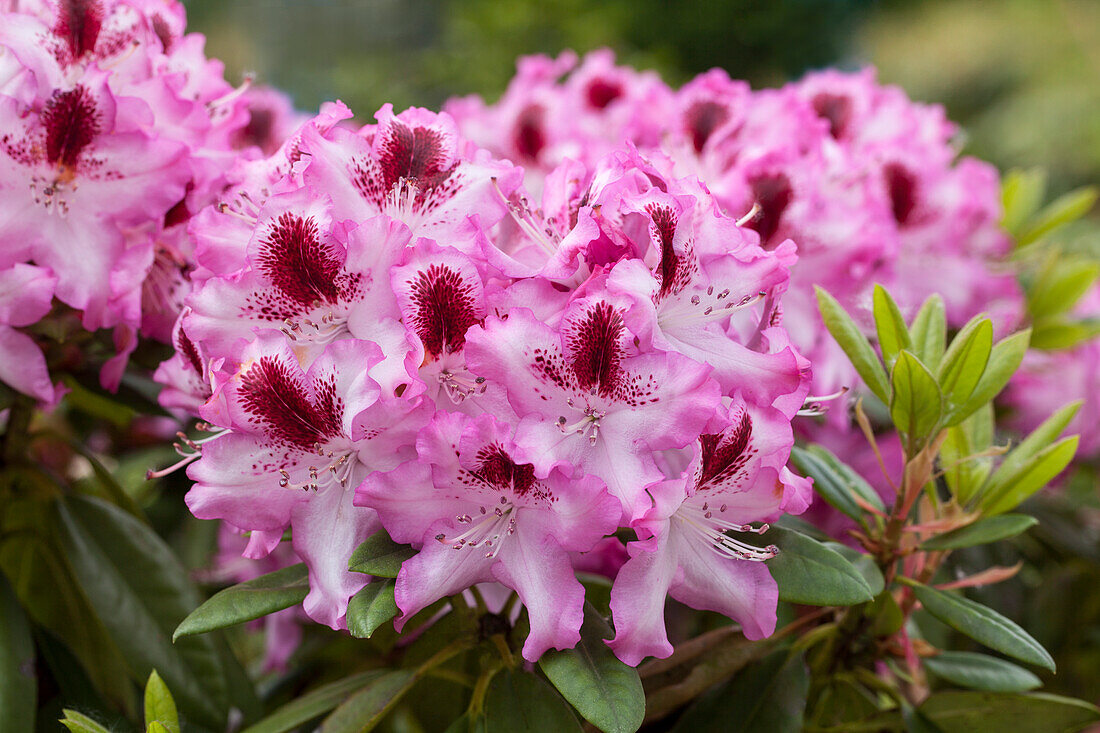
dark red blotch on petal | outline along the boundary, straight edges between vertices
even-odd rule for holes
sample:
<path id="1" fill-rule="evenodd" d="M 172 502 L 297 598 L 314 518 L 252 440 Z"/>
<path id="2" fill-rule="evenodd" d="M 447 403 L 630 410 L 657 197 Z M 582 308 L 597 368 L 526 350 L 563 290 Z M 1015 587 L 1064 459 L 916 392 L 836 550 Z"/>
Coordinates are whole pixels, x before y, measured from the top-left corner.
<path id="1" fill-rule="evenodd" d="M 646 209 L 652 220 L 655 232 L 659 241 L 661 251 L 660 270 L 660 285 L 659 296 L 666 296 L 673 290 L 680 265 L 680 260 L 674 248 L 674 241 L 678 219 L 676 214 L 669 207 L 650 204 Z"/>
<path id="2" fill-rule="evenodd" d="M 66 43 L 73 58 L 77 58 L 94 50 L 103 22 L 103 11 L 101 3 L 97 0 L 62 0 L 58 3 L 57 20 L 52 31 Z"/>
<path id="3" fill-rule="evenodd" d="M 341 295 L 339 280 L 343 264 L 331 249 L 321 242 L 317 225 L 313 218 L 306 218 L 290 213 L 284 213 L 272 224 L 258 259 L 259 269 L 282 294 L 299 305 L 307 308 L 312 307 L 319 302 L 336 303 Z"/>
<path id="4" fill-rule="evenodd" d="M 485 445 L 478 451 L 477 458 L 480 467 L 474 474 L 486 483 L 500 489 L 512 489 L 517 496 L 524 496 L 536 482 L 533 464 L 516 464 L 503 447 L 497 444 Z"/>
<path id="5" fill-rule="evenodd" d="M 389 124 L 382 140 L 379 155 L 379 162 L 383 175 L 385 190 L 389 190 L 402 179 L 416 180 L 422 187 L 431 188 L 450 175 L 451 168 L 448 164 L 448 155 L 443 146 L 442 132 L 426 127 L 412 128 L 395 120 Z"/>
<path id="6" fill-rule="evenodd" d="M 536 161 L 540 153 L 546 145 L 546 135 L 543 127 L 544 109 L 538 105 L 532 105 L 525 108 L 518 118 L 514 135 L 514 146 L 521 156 L 529 160 Z"/>
<path id="7" fill-rule="evenodd" d="M 759 176 L 751 181 L 751 185 L 755 202 L 760 205 L 760 210 L 746 226 L 759 233 L 762 245 L 766 247 L 779 228 L 782 216 L 793 198 L 793 191 L 789 180 L 783 173 Z"/>
<path id="8" fill-rule="evenodd" d="M 908 223 L 916 206 L 917 184 L 916 177 L 902 165 L 895 163 L 885 165 L 884 174 L 890 197 L 893 215 L 898 224 L 902 226 Z"/>
<path id="9" fill-rule="evenodd" d="M 197 347 L 180 327 L 176 340 L 177 351 L 184 357 L 198 375 L 203 377 L 203 365 Z"/>
<path id="10" fill-rule="evenodd" d="M 743 412 L 737 423 L 720 434 L 701 435 L 700 439 L 702 463 L 697 487 L 714 486 L 735 476 L 743 467 L 752 454 L 748 449 L 752 431 L 752 422 L 748 412 Z"/>
<path id="11" fill-rule="evenodd" d="M 818 116 L 828 121 L 830 126 L 830 134 L 833 138 L 838 140 L 845 135 L 852 115 L 852 103 L 849 97 L 827 93 L 820 93 L 813 98 L 812 105 Z"/>
<path id="12" fill-rule="evenodd" d="M 100 116 L 96 108 L 95 102 L 85 87 L 78 86 L 70 90 L 55 90 L 45 107 L 41 119 L 46 135 L 46 158 L 49 163 L 71 169 L 75 168 L 80 155 L 101 130 Z"/>
<path id="13" fill-rule="evenodd" d="M 688 129 L 691 134 L 694 148 L 697 153 L 701 153 L 706 143 L 716 129 L 728 119 L 729 111 L 725 106 L 717 102 L 709 101 L 703 101 L 694 103 L 685 114 Z"/>
<path id="14" fill-rule="evenodd" d="M 621 370 L 622 349 L 621 338 L 624 328 L 622 316 L 612 305 L 602 301 L 596 303 L 570 330 L 567 340 L 572 357 L 571 367 L 580 387 L 585 390 L 594 390 L 604 397 L 612 396 L 620 385 L 622 375 Z"/>
<path id="15" fill-rule="evenodd" d="M 445 352 L 456 352 L 464 347 L 466 333 L 470 327 L 481 322 L 476 309 L 475 287 L 473 283 L 465 282 L 459 272 L 444 265 L 431 264 L 426 270 L 418 271 L 416 278 L 409 284 L 415 312 L 411 319 L 411 326 L 423 342 L 427 354 L 434 358 Z"/>
<path id="16" fill-rule="evenodd" d="M 586 88 L 586 97 L 589 105 L 596 109 L 603 109 L 623 95 L 623 90 L 622 86 L 616 82 L 600 78 L 596 78 L 589 82 Z"/>
<path id="17" fill-rule="evenodd" d="M 342 401 L 336 395 L 333 381 L 322 381 L 315 385 L 316 402 L 312 402 L 302 381 L 287 365 L 273 357 L 265 356 L 253 364 L 242 377 L 239 393 L 243 409 L 252 416 L 251 422 L 261 428 L 270 439 L 292 445 L 308 451 L 314 450 L 317 444 L 341 433 L 340 417 L 343 410 Z"/>

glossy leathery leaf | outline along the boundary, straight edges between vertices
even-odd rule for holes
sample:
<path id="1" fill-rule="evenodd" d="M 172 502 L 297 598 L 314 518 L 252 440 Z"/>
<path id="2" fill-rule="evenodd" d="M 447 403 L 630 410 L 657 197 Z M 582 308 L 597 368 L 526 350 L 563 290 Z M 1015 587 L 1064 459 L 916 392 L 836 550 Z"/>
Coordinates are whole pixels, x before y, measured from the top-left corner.
<path id="1" fill-rule="evenodd" d="M 1016 536 L 1038 523 L 1034 517 L 1020 514 L 1005 514 L 978 519 L 973 523 L 928 539 L 921 543 L 921 550 L 951 550 L 994 542 Z"/>
<path id="2" fill-rule="evenodd" d="M 199 634 L 249 621 L 300 604 L 309 592 L 308 572 L 304 563 L 299 563 L 221 590 L 188 615 L 173 633 L 173 640 L 195 634 Z"/>
<path id="3" fill-rule="evenodd" d="M 349 600 L 346 619 L 349 632 L 357 638 L 369 638 L 380 625 L 395 617 L 399 612 L 394 596 L 395 582 L 391 579 L 368 584 Z"/>
<path id="4" fill-rule="evenodd" d="M 385 530 L 381 530 L 368 538 L 356 548 L 348 562 L 349 570 L 384 578 L 396 578 L 403 562 L 416 555 L 416 551 L 409 546 L 394 542 Z"/>
<path id="5" fill-rule="evenodd" d="M 937 655 L 923 660 L 924 666 L 939 677 L 951 683 L 965 688 L 993 692 L 1024 692 L 1041 686 L 1041 680 L 1030 671 L 1002 659 L 979 653 L 960 651 L 945 651 Z"/>
<path id="6" fill-rule="evenodd" d="M 868 388 L 884 402 L 889 402 L 889 387 L 885 369 L 867 338 L 835 298 L 819 287 L 815 286 L 818 305 L 826 327 L 845 353 Z"/>

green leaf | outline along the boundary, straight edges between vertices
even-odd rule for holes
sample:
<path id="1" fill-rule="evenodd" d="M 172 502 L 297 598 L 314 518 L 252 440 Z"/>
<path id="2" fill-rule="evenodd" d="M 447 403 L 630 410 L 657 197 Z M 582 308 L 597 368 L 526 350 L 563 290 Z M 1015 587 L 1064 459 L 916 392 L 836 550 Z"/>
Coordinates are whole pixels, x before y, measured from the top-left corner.
<path id="1" fill-rule="evenodd" d="M 1089 291 L 1100 275 L 1100 264 L 1088 259 L 1080 258 L 1068 259 L 1056 253 L 1047 262 L 1027 291 L 1027 310 L 1034 320 L 1040 320 L 1067 312 Z"/>
<path id="2" fill-rule="evenodd" d="M 416 555 L 416 551 L 409 546 L 394 542 L 384 529 L 368 537 L 354 552 L 349 560 L 349 570 L 384 578 L 396 578 L 403 562 Z"/>
<path id="3" fill-rule="evenodd" d="M 258 618 L 300 604 L 308 593 L 309 586 L 307 569 L 303 562 L 221 590 L 188 615 L 174 631 L 173 642 L 183 637 L 228 627 Z"/>
<path id="4" fill-rule="evenodd" d="M 139 712 L 130 670 L 120 651 L 80 588 L 58 534 L 54 502 L 18 499 L 6 502 L 0 516 L 0 565 L 11 582 L 22 606 L 35 625 L 48 630 L 58 641 L 43 645 L 43 655 L 52 647 L 60 647 L 80 661 L 76 666 L 67 658 L 55 676 L 63 675 L 71 687 L 81 679 L 83 671 L 99 695 L 131 716 L 136 716 Z"/>
<path id="5" fill-rule="evenodd" d="M 123 510 L 94 498 L 73 496 L 58 503 L 57 509 L 63 541 L 81 588 L 135 673 L 143 678 L 155 668 L 172 690 L 178 704 L 191 720 L 210 727 L 224 727 L 231 705 L 243 709 L 251 701 L 229 698 L 232 657 L 221 652 L 214 638 L 201 636 L 188 637 L 173 646 L 170 635 L 189 610 L 198 605 L 199 598 L 183 567 L 153 530 Z"/>
<path id="6" fill-rule="evenodd" d="M 1067 193 L 1059 197 L 1042 209 L 1018 236 L 1017 246 L 1022 247 L 1039 240 L 1061 227 L 1081 218 L 1089 212 L 1097 200 L 1098 192 L 1095 187 L 1084 187 Z"/>
<path id="7" fill-rule="evenodd" d="M 287 733 L 333 709 L 349 698 L 348 697 L 385 673 L 383 670 L 370 670 L 341 679 L 314 689 L 288 702 L 260 721 L 241 732 L 243 733 Z"/>
<path id="8" fill-rule="evenodd" d="M 1032 733 L 1067 733 L 1080 730 L 1089 724 L 1100 720 L 1100 709 L 1084 701 L 1043 693 L 1003 693 L 968 691 L 944 691 L 931 696 L 920 706 L 920 711 L 942 729 L 943 733 L 973 733 L 977 731 L 1011 730 Z"/>
<path id="9" fill-rule="evenodd" d="M 993 433 L 993 403 L 986 403 L 966 419 L 948 430 L 940 451 L 940 462 L 949 488 L 960 504 L 968 504 L 984 484 L 993 467 L 993 455 L 975 456 L 991 448 Z"/>
<path id="10" fill-rule="evenodd" d="M 981 496 L 981 506 L 985 514 L 995 514 L 1011 510 L 1045 486 L 1068 466 L 1076 452 L 1080 436 L 1074 435 L 1063 439 L 1047 447 L 1031 457 L 1015 471 L 1003 476 L 999 481 L 996 472 Z"/>
<path id="11" fill-rule="evenodd" d="M 154 669 L 150 675 L 144 692 L 144 717 L 147 727 L 155 722 L 159 723 L 170 733 L 181 733 L 176 704 L 168 688 Z"/>
<path id="12" fill-rule="evenodd" d="M 611 638 L 615 633 L 590 603 L 585 603 L 580 643 L 573 649 L 561 651 L 552 650 L 542 655 L 539 665 L 550 681 L 570 704 L 587 720 L 605 733 L 633 733 L 641 726 L 645 713 L 645 697 L 639 675 L 636 669 L 620 661 L 603 640 Z"/>
<path id="13" fill-rule="evenodd" d="M 966 404 L 986 369 L 991 353 L 993 342 L 993 329 L 991 320 L 984 317 L 977 317 L 961 330 L 948 349 L 939 368 L 937 379 L 946 403 L 946 425 L 953 425 L 962 420 L 954 420 L 956 411 L 962 405 Z"/>
<path id="14" fill-rule="evenodd" d="M 5 576 L 0 572 L 0 731 L 15 733 L 29 733 L 35 729 L 37 689 L 37 679 L 35 673 L 35 651 L 29 622 Z"/>
<path id="15" fill-rule="evenodd" d="M 158 721 L 152 721 L 147 724 L 146 733 L 173 733 L 171 731 Z"/>
<path id="16" fill-rule="evenodd" d="M 371 583 L 358 592 L 349 602 L 346 619 L 349 632 L 357 638 L 369 638 L 381 624 L 395 617 L 399 611 L 395 599 L 395 580 L 389 579 L 384 581 Z"/>
<path id="17" fill-rule="evenodd" d="M 953 417 L 956 424 L 965 419 L 991 400 L 1001 391 L 1018 368 L 1028 348 L 1031 333 L 1029 328 L 1009 336 L 994 345 L 984 372 L 967 401 L 954 412 Z"/>
<path id="18" fill-rule="evenodd" d="M 1042 350 L 1063 350 L 1075 347 L 1100 335 L 1100 319 L 1066 320 L 1055 318 L 1041 320 L 1033 324 L 1033 332 L 1031 340 L 1031 348 Z"/>
<path id="19" fill-rule="evenodd" d="M 924 659 L 924 666 L 939 677 L 953 684 L 971 689 L 993 692 L 1024 692 L 1041 686 L 1041 680 L 1030 671 L 1001 659 L 980 653 L 957 651 L 946 651 L 935 656 Z"/>
<path id="20" fill-rule="evenodd" d="M 921 545 L 921 549 L 935 551 L 956 549 L 994 542 L 1016 536 L 1039 522 L 1033 517 L 1020 514 L 1005 514 L 998 516 L 986 517 L 967 525 L 924 541 Z"/>
<path id="21" fill-rule="evenodd" d="M 1015 623 L 989 608 L 959 595 L 939 590 L 902 578 L 901 580 L 912 587 L 917 598 L 928 613 L 954 629 L 990 648 L 1026 662 L 1054 671 L 1055 664 L 1049 653 L 1036 641 Z"/>
<path id="22" fill-rule="evenodd" d="M 886 290 L 880 284 L 875 284 L 873 296 L 873 313 L 880 347 L 886 370 L 892 369 L 900 351 L 904 349 L 911 350 L 910 335 L 900 310 L 895 302 Z"/>
<path id="23" fill-rule="evenodd" d="M 321 733 L 364 733 L 373 729 L 390 711 L 413 685 L 417 678 L 413 670 L 390 670 L 368 682 L 366 686 L 354 694 L 332 712 L 324 721 L 321 727 Z"/>
<path id="24" fill-rule="evenodd" d="M 505 669 L 495 675 L 491 681 L 485 698 L 485 720 L 487 733 L 579 733 L 582 729 L 569 706 L 554 689 L 537 677 L 521 670 L 511 670 Z"/>
<path id="25" fill-rule="evenodd" d="M 880 497 L 865 480 L 828 450 L 818 445 L 812 445 L 807 448 L 793 447 L 790 458 L 792 464 L 802 475 L 814 478 L 814 489 L 832 506 L 853 519 L 861 520 L 864 513 L 853 497 L 857 496 L 870 505 L 882 510 L 884 506 Z"/>
<path id="26" fill-rule="evenodd" d="M 906 434 L 911 445 L 923 445 L 937 427 L 943 411 L 943 398 L 935 378 L 917 358 L 907 351 L 902 351 L 891 375 L 892 397 L 890 404 L 891 417 L 897 429 Z"/>
<path id="27" fill-rule="evenodd" d="M 946 325 L 945 307 L 941 296 L 933 294 L 924 303 L 913 320 L 909 330 L 913 354 L 931 369 L 937 369 L 945 351 Z"/>
<path id="28" fill-rule="evenodd" d="M 786 649 L 779 649 L 754 664 L 744 668 L 732 679 L 704 694 L 685 712 L 672 729 L 673 733 L 723 733 L 734 730 L 740 733 L 797 733 L 802 730 L 810 679 L 806 666 L 800 654 L 792 654 Z"/>
<path id="29" fill-rule="evenodd" d="M 827 542 L 823 545 L 836 552 L 842 556 L 858 570 L 868 586 L 872 595 L 877 597 L 885 589 L 885 579 L 874 558 L 858 550 L 836 542 Z"/>
<path id="30" fill-rule="evenodd" d="M 59 721 L 63 725 L 72 733 L 111 733 L 108 729 L 94 720 L 78 712 L 64 708 L 63 713 L 65 717 Z"/>
<path id="31" fill-rule="evenodd" d="M 886 373 L 881 362 L 867 339 L 837 300 L 820 287 L 815 286 L 818 304 L 826 327 L 845 353 L 868 388 L 884 402 L 889 402 L 889 390 Z"/>
<path id="32" fill-rule="evenodd" d="M 1001 225 L 1014 237 L 1018 237 L 1025 225 L 1038 211 L 1045 195 L 1046 187 L 1046 173 L 1041 169 L 1022 170 L 1016 169 L 1005 174 L 1002 181 L 1002 200 L 1004 213 Z"/>
<path id="33" fill-rule="evenodd" d="M 1006 456 L 990 480 L 992 486 L 1003 484 L 1017 474 L 1030 460 L 1053 444 L 1072 421 L 1083 404 L 1081 400 L 1077 400 L 1063 406 L 1033 430 L 1010 452 Z"/>
<path id="34" fill-rule="evenodd" d="M 779 599 L 787 602 L 821 606 L 847 606 L 872 600 L 874 595 L 860 571 L 838 553 L 819 542 L 797 532 L 773 526 L 768 533 L 780 550 L 778 555 L 765 563 L 778 585 Z"/>

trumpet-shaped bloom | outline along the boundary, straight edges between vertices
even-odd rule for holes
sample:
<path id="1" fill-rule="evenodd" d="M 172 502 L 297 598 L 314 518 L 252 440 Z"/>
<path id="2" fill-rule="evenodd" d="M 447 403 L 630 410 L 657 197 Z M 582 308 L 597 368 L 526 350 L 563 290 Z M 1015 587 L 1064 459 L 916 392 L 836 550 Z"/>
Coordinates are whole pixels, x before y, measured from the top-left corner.
<path id="1" fill-rule="evenodd" d="M 478 583 L 495 580 L 515 590 L 529 612 L 531 631 L 522 650 L 525 658 L 535 662 L 548 648 L 569 649 L 577 643 L 583 614 L 584 591 L 573 570 L 568 552 L 588 550 L 616 527 L 621 508 L 597 478 L 556 468 L 540 477 L 513 438 L 511 429 L 486 414 L 475 419 L 461 414 L 440 412 L 416 439 L 417 460 L 406 463 L 390 473 L 369 475 L 358 491 L 357 503 L 374 508 L 393 539 L 420 547 L 418 555 L 403 564 L 394 593 L 402 614 L 397 624 L 438 599 Z"/>
<path id="2" fill-rule="evenodd" d="M 379 402 L 380 388 L 367 372 L 383 359 L 379 348 L 372 343 L 349 339 L 332 344 L 305 370 L 280 335 L 267 333 L 252 344 L 239 371 L 223 383 L 202 411 L 205 419 L 226 431 L 202 444 L 187 473 L 196 483 L 185 498 L 190 509 L 200 519 L 222 518 L 243 529 L 270 533 L 292 528 L 294 548 L 310 569 L 311 590 L 303 605 L 309 616 L 336 629 L 342 625 L 348 599 L 366 583 L 366 577 L 347 570 L 347 559 L 359 542 L 379 527 L 373 511 L 351 505 L 354 489 L 371 470 L 387 470 L 412 456 L 412 436 L 428 417 L 418 402 L 391 399 Z"/>
<path id="3" fill-rule="evenodd" d="M 775 547 L 760 548 L 730 536 L 730 531 L 766 533 L 766 525 L 754 528 L 750 523 L 771 519 L 780 512 L 801 513 L 810 503 L 809 481 L 791 475 L 784 466 L 793 442 L 789 419 L 773 408 L 757 407 L 736 397 L 725 418 L 729 423 L 719 432 L 700 435 L 692 462 L 682 476 L 647 487 L 653 505 L 632 523 L 640 539 L 627 545 L 631 558 L 619 571 L 612 589 L 611 607 L 617 635 L 609 644 L 623 661 L 634 666 L 647 656 L 668 657 L 672 652 L 664 627 L 665 594 L 695 608 L 717 611 L 739 622 L 747 639 L 759 639 L 772 634 L 776 621 L 777 587 L 763 562 L 776 554 Z"/>

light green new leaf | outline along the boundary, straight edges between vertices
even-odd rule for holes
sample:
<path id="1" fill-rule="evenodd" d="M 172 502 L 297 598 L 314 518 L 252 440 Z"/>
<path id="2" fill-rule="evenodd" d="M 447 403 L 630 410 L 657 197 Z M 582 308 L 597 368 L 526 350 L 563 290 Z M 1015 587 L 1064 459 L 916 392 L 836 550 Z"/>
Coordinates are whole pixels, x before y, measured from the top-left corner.
<path id="1" fill-rule="evenodd" d="M 308 572 L 304 563 L 299 563 L 230 587 L 218 592 L 187 616 L 174 632 L 173 640 L 190 635 L 199 634 L 249 621 L 300 604 L 309 592 Z"/>
<path id="2" fill-rule="evenodd" d="M 349 601 L 346 618 L 348 630 L 356 638 L 369 638 L 381 624 L 395 617 L 399 611 L 395 599 L 395 582 L 392 578 L 387 580 L 368 584 Z"/>
<path id="3" fill-rule="evenodd" d="M 916 356 L 931 369 L 937 369 L 945 351 L 946 328 L 945 306 L 942 297 L 936 293 L 926 299 L 914 319 L 909 329 L 911 348 Z"/>
<path id="4" fill-rule="evenodd" d="M 1039 240 L 1063 226 L 1079 219 L 1091 210 L 1098 197 L 1098 190 L 1094 187 L 1084 187 L 1067 193 L 1059 197 L 1042 209 L 1018 236 L 1017 246 L 1022 247 Z"/>
<path id="5" fill-rule="evenodd" d="M 1019 731 L 1023 733 L 1070 733 L 1084 729 L 1088 724 L 1100 720 L 1100 709 L 1085 701 L 1042 693 L 1003 693 L 968 691 L 943 691 L 930 696 L 920 707 L 920 711 L 937 725 L 943 733 L 970 733 L 989 731 Z"/>
<path id="6" fill-rule="evenodd" d="M 1038 426 L 1013 449 L 1007 455 L 989 481 L 991 485 L 1001 484 L 1018 473 L 1023 466 L 1040 452 L 1050 446 L 1065 430 L 1076 415 L 1083 403 L 1080 399 L 1063 406 Z"/>
<path id="7" fill-rule="evenodd" d="M 943 414 L 943 398 L 935 378 L 921 362 L 908 351 L 903 351 L 899 356 L 891 377 L 892 397 L 890 404 L 891 417 L 897 429 L 905 434 L 911 446 L 923 445 L 936 429 Z"/>
<path id="8" fill-rule="evenodd" d="M 841 555 L 823 544 L 795 531 L 772 526 L 767 535 L 779 548 L 779 554 L 766 563 L 778 586 L 779 599 L 787 602 L 823 606 L 846 606 L 873 600 L 873 594 L 862 573 Z"/>
<path id="9" fill-rule="evenodd" d="M 1071 320 L 1058 318 L 1040 320 L 1033 324 L 1033 331 L 1031 341 L 1031 348 L 1042 350 L 1061 350 L 1073 348 L 1100 335 L 1100 319 L 1091 319 Z"/>
<path id="10" fill-rule="evenodd" d="M 1056 253 L 1046 264 L 1027 292 L 1027 311 L 1037 321 L 1069 311 L 1085 293 L 1089 291 L 1100 275 L 1100 264 L 1084 258 L 1068 259 Z"/>
<path id="11" fill-rule="evenodd" d="M 873 313 L 880 347 L 886 370 L 891 370 L 900 351 L 904 349 L 911 350 L 910 335 L 900 310 L 895 302 L 886 290 L 881 285 L 875 284 L 873 298 Z"/>
<path id="12" fill-rule="evenodd" d="M 147 727 L 157 722 L 166 729 L 167 733 L 180 733 L 180 726 L 176 704 L 168 688 L 154 669 L 150 675 L 144 691 L 144 717 Z"/>
<path id="13" fill-rule="evenodd" d="M 31 733 L 35 727 L 37 688 L 37 681 L 35 673 L 35 649 L 28 620 L 5 576 L 0 572 L 0 731 L 9 731 L 13 733 Z"/>
<path id="14" fill-rule="evenodd" d="M 818 305 L 826 327 L 845 353 L 868 388 L 885 403 L 890 399 L 886 373 L 881 362 L 867 339 L 837 300 L 823 289 L 815 285 Z"/>
<path id="15" fill-rule="evenodd" d="M 950 550 L 990 543 L 1016 536 L 1038 523 L 1038 520 L 1031 516 L 1019 514 L 1005 514 L 997 516 L 985 517 L 970 524 L 926 540 L 921 545 L 921 549 L 933 551 Z"/>
<path id="16" fill-rule="evenodd" d="M 396 578 L 403 562 L 416 555 L 416 551 L 409 546 L 394 542 L 384 529 L 372 535 L 356 548 L 349 560 L 348 566 L 350 571 L 368 574 L 377 577 Z"/>
<path id="17" fill-rule="evenodd" d="M 937 380 L 943 393 L 946 404 L 945 424 L 949 426 L 962 421 L 954 418 L 958 407 L 967 402 L 984 373 L 990 357 L 993 344 L 993 330 L 992 323 L 987 317 L 981 316 L 975 318 L 962 329 L 950 345 L 940 365 Z"/>
<path id="18" fill-rule="evenodd" d="M 605 733 L 634 733 L 642 724 L 645 713 L 645 696 L 638 670 L 621 662 L 604 642 L 615 634 L 591 604 L 586 603 L 580 641 L 575 648 L 561 651 L 553 650 L 544 653 L 538 661 L 542 671 L 567 701 L 587 720 Z"/>
<path id="19" fill-rule="evenodd" d="M 993 403 L 986 403 L 963 422 L 949 429 L 940 451 L 940 462 L 949 488 L 960 504 L 968 504 L 984 484 L 992 469 L 993 455 L 976 456 L 990 449 L 993 436 Z"/>
<path id="20" fill-rule="evenodd" d="M 955 424 L 967 418 L 984 405 L 989 402 L 1001 391 L 1018 368 L 1028 348 L 1031 333 L 1029 328 L 1006 337 L 993 346 L 984 372 L 967 401 L 953 412 L 953 420 Z"/>
<path id="21" fill-rule="evenodd" d="M 1026 224 L 1039 210 L 1046 193 L 1046 172 L 1038 168 L 1027 170 L 1015 169 L 1006 173 L 1002 180 L 1002 197 L 1003 211 L 1002 226 L 1014 237 L 1018 237 Z"/>
<path id="22" fill-rule="evenodd" d="M 958 651 L 945 651 L 935 656 L 924 659 L 924 666 L 942 679 L 957 685 L 971 689 L 993 692 L 1024 692 L 1041 686 L 1041 680 L 1030 671 L 1002 659 L 979 653 Z"/>
<path id="23" fill-rule="evenodd" d="M 1075 455 L 1080 437 L 1073 435 L 1054 443 L 1028 459 L 1018 470 L 999 481 L 994 481 L 996 474 L 991 478 L 989 483 L 982 493 L 980 504 L 985 514 L 997 514 L 1011 510 L 1042 488 L 1066 468 Z"/>
<path id="24" fill-rule="evenodd" d="M 63 709 L 64 718 L 58 721 L 63 725 L 72 733 L 111 733 L 107 728 L 85 715 L 73 710 Z"/>
<path id="25" fill-rule="evenodd" d="M 935 589 L 902 577 L 901 581 L 913 588 L 914 593 L 927 612 L 952 628 L 990 648 L 1031 664 L 1055 671 L 1055 663 L 1049 653 L 1034 639 L 1015 623 L 989 608 L 957 594 Z"/>

